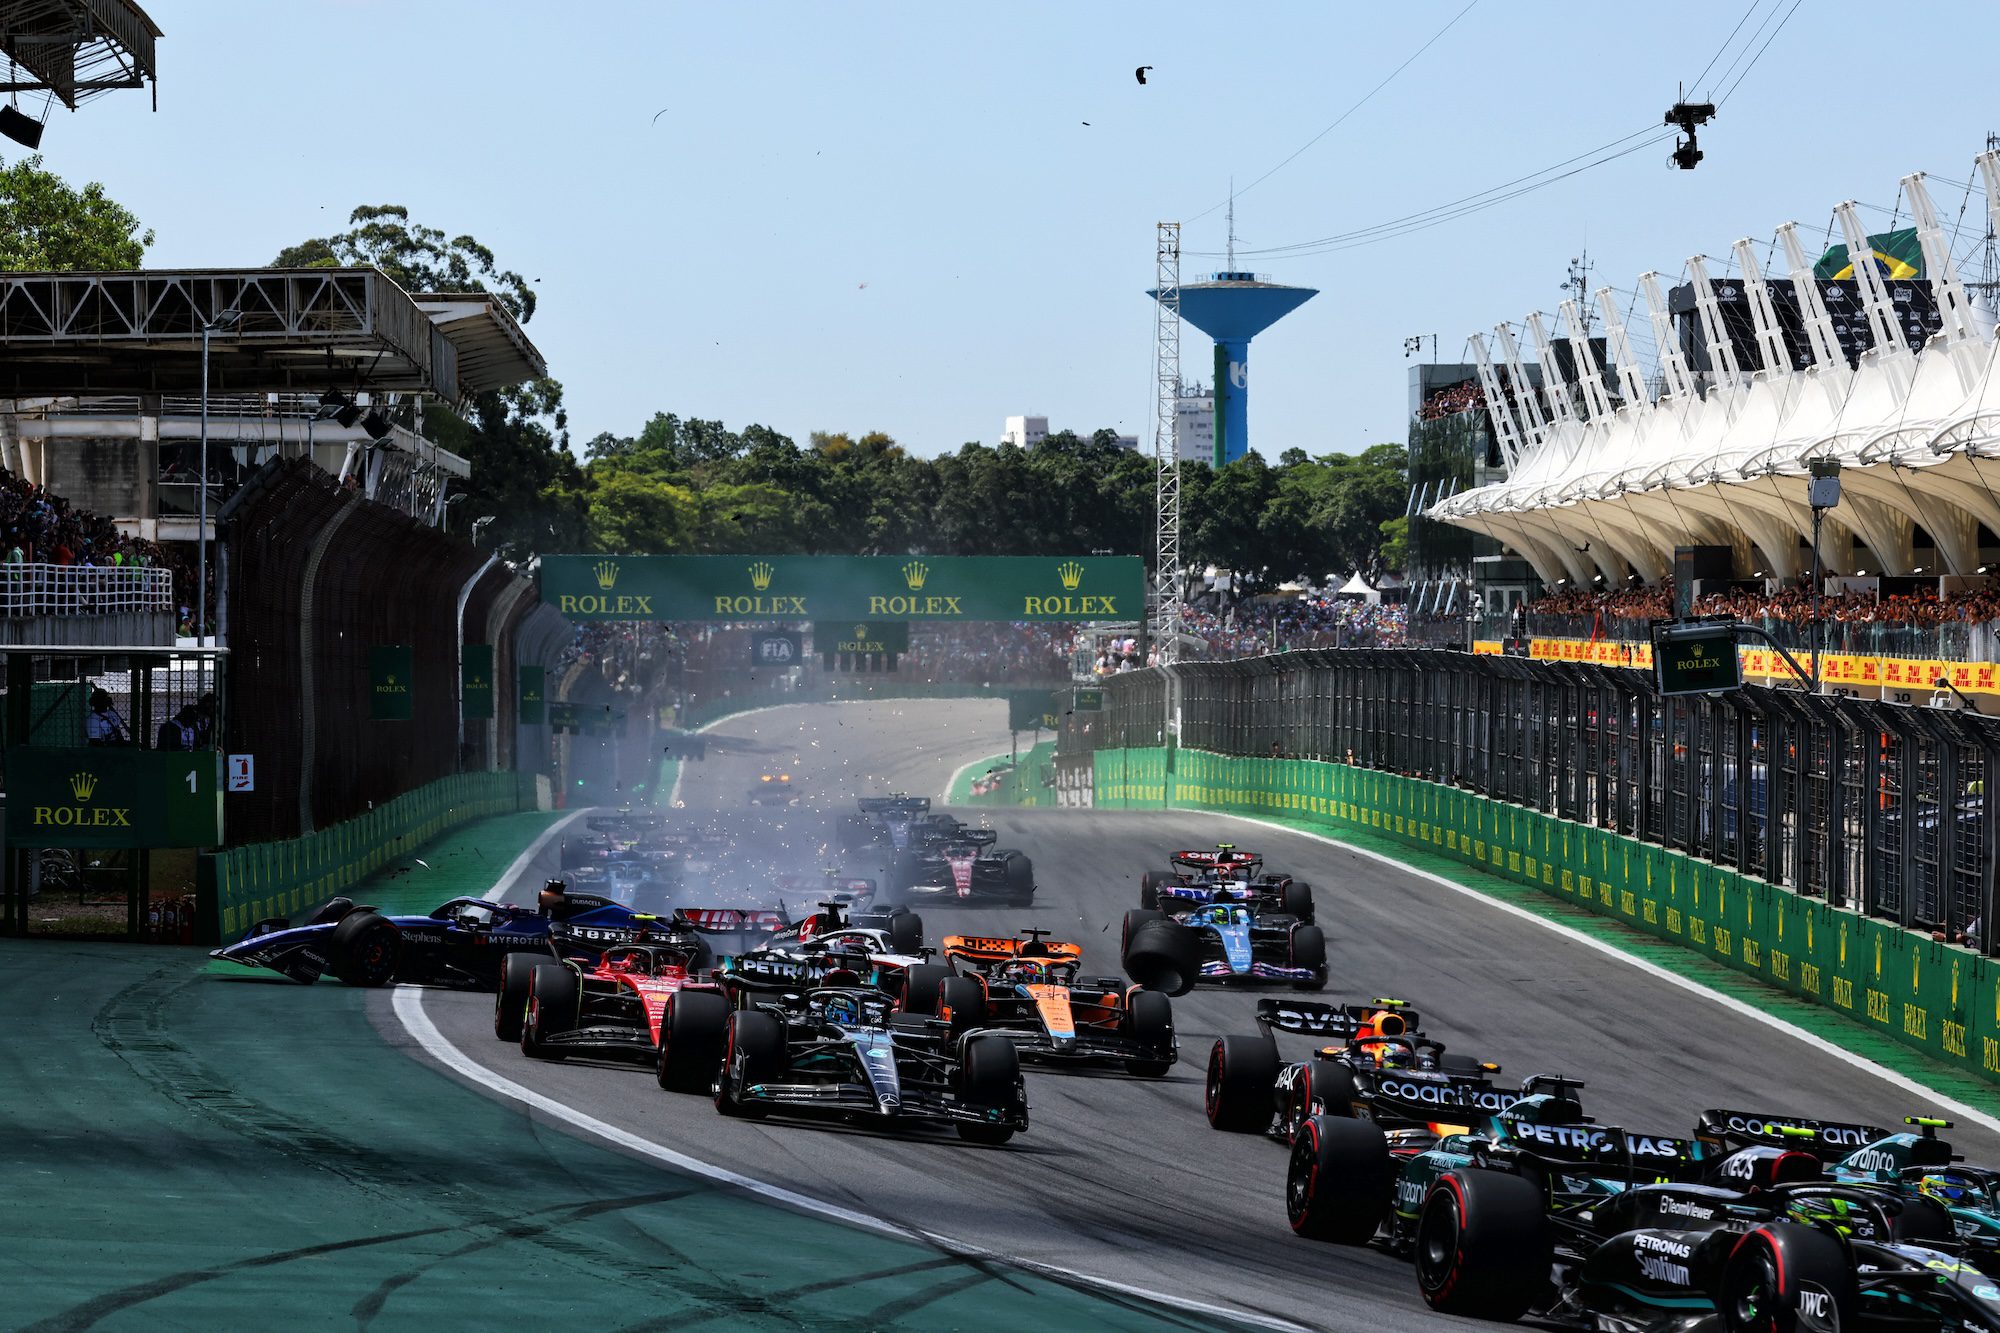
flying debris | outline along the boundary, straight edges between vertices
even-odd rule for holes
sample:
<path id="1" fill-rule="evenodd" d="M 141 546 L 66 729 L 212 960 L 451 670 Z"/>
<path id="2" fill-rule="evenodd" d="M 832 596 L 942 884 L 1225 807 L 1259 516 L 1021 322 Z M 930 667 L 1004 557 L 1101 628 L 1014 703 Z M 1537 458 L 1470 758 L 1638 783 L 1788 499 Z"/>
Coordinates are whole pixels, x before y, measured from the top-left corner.
<path id="1" fill-rule="evenodd" d="M 1146 74 L 1154 67 L 1150 66 L 1140 66 L 1135 69 L 1135 76 L 1139 84 L 1144 85 L 1147 83 Z"/>

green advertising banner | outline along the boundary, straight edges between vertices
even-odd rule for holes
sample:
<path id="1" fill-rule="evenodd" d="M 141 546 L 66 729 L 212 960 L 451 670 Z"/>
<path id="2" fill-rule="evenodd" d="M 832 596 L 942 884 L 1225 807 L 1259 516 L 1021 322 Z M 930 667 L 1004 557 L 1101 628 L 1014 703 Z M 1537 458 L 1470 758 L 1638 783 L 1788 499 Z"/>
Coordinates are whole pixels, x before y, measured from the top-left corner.
<path id="1" fill-rule="evenodd" d="M 548 705 L 548 722 L 556 731 L 574 733 L 579 730 L 578 711 L 574 703 L 557 702 Z"/>
<path id="2" fill-rule="evenodd" d="M 541 598 L 571 620 L 812 620 L 830 623 L 920 619 L 954 621 L 1088 621 L 1136 619 L 1144 614 L 1143 562 L 1137 557 L 548 556 L 541 559 Z"/>
<path id="3" fill-rule="evenodd" d="M 521 665 L 518 670 L 517 720 L 525 725 L 540 725 L 547 720 L 545 700 L 545 672 L 542 666 Z"/>
<path id="4" fill-rule="evenodd" d="M 483 720 L 494 718 L 493 647 L 488 644 L 465 644 L 461 666 L 461 687 L 462 719 L 467 720 Z"/>
<path id="5" fill-rule="evenodd" d="M 1043 690 L 1015 690 L 1008 693 L 1008 724 L 1010 731 L 1055 730 L 1059 727 L 1060 715 L 1053 707 L 1051 695 Z"/>
<path id="6" fill-rule="evenodd" d="M 371 720 L 410 720 L 413 715 L 413 648 L 407 645 L 374 646 L 369 649 L 371 704 Z"/>
<path id="7" fill-rule="evenodd" d="M 1104 691 L 1100 688 L 1079 688 L 1073 691 L 1073 707 L 1075 711 L 1102 711 L 1104 702 Z"/>
<path id="8" fill-rule="evenodd" d="M 815 648 L 821 653 L 884 654 L 909 652 L 909 627 L 907 621 L 879 621 L 847 623 L 816 623 L 814 627 Z"/>
<path id="9" fill-rule="evenodd" d="M 154 751 L 117 747 L 50 748 L 10 746 L 5 755 L 7 780 L 6 825 L 10 847 L 116 848 L 209 847 L 222 843 L 222 757 L 217 751 Z"/>

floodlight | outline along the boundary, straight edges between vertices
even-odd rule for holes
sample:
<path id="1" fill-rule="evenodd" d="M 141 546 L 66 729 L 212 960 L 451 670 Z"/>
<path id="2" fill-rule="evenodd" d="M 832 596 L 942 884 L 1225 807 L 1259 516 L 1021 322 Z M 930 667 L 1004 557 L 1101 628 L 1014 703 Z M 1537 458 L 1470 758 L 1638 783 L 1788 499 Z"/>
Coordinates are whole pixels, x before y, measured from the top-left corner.
<path id="1" fill-rule="evenodd" d="M 44 129 L 44 124 L 22 113 L 12 105 L 0 105 L 0 134 L 32 150 L 39 149 Z"/>

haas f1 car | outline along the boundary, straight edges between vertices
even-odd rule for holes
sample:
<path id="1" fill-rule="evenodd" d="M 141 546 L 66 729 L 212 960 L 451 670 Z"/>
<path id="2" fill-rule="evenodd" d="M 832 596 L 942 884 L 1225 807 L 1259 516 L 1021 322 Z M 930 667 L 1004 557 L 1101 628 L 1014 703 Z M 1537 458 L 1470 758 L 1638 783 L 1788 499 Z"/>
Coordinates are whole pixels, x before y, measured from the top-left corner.
<path id="1" fill-rule="evenodd" d="M 1118 978 L 1080 976 L 1081 946 L 1045 938 L 1047 932 L 1029 928 L 1020 938 L 949 936 L 943 941 L 944 964 L 924 963 L 908 969 L 905 1009 L 944 1017 L 956 1030 L 997 1033 L 1014 1043 L 1023 1059 L 1059 1064 L 1114 1063 L 1141 1077 L 1164 1077 L 1179 1057 L 1170 1002 L 1165 994 L 1122 984 Z"/>

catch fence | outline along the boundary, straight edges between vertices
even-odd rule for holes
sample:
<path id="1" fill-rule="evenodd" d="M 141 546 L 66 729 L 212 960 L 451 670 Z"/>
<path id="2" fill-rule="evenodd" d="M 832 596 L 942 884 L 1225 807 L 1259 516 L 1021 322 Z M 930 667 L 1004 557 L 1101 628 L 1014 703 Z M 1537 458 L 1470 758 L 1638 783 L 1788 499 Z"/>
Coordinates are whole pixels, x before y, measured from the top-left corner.
<path id="1" fill-rule="evenodd" d="M 1720 696 L 1662 696 L 1647 673 L 1593 665 L 1403 649 L 1293 652 L 1260 658 L 1134 672 L 1107 679 L 1104 712 L 1069 718 L 1058 753 L 1165 746 L 1177 711 L 1179 746 L 1227 755 L 1316 759 L 1420 778 L 1679 851 L 1905 927 L 1957 937 L 1971 928 L 1981 952 L 1993 952 L 1992 930 L 1979 930 L 1990 909 L 1998 827 L 1986 814 L 1985 787 L 2000 760 L 2000 720 L 1969 711 L 1917 707 L 1754 686 Z"/>

